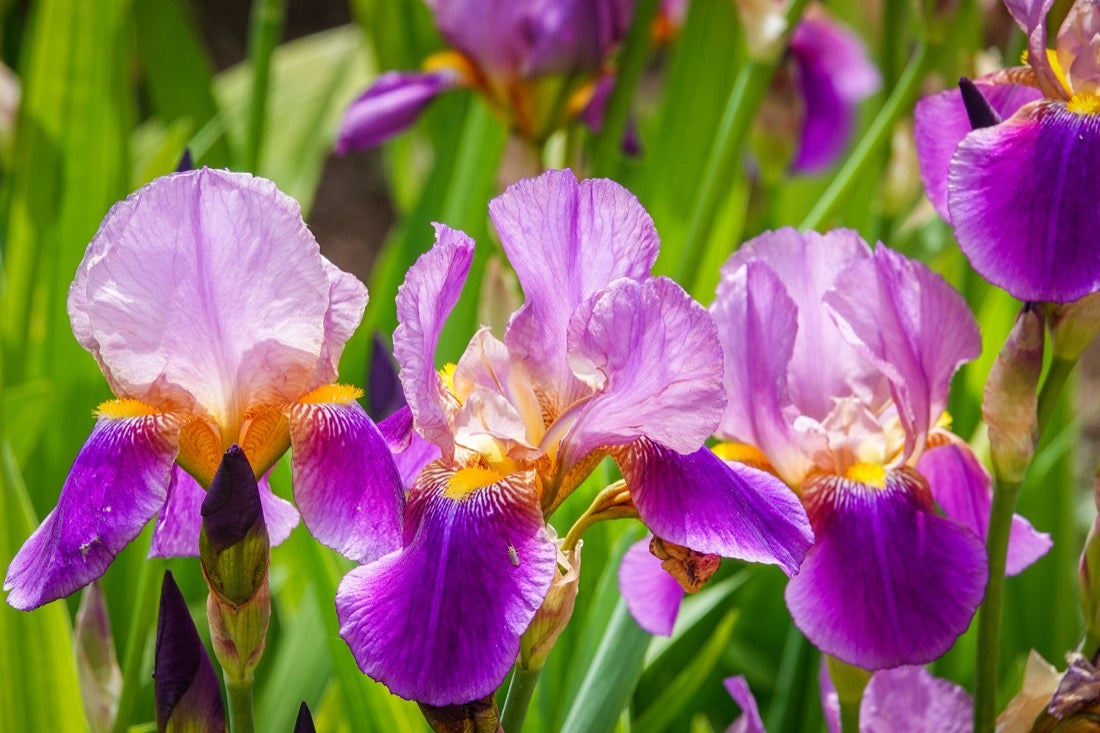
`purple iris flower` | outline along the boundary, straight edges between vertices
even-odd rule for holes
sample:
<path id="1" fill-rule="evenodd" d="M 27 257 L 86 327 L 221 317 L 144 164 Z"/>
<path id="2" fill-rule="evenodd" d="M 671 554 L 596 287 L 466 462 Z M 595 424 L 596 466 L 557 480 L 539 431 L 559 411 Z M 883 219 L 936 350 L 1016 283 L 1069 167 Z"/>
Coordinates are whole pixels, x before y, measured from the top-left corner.
<path id="1" fill-rule="evenodd" d="M 1100 6 L 1086 0 L 1075 2 L 1059 31 L 1054 51 L 1046 49 L 1046 16 L 1054 0 L 1008 0 L 1005 5 L 1028 37 L 1027 65 L 980 77 L 975 85 L 988 104 L 988 125 L 973 130 L 959 90 L 947 91 L 921 101 L 916 112 L 916 133 L 922 173 L 929 195 L 940 214 L 953 224 L 959 244 L 975 269 L 990 282 L 1027 301 L 1068 302 L 1100 289 L 1100 259 L 1096 255 L 1094 232 L 1100 224 L 1100 208 L 1094 204 L 1092 174 L 1100 164 Z"/>
<path id="2" fill-rule="evenodd" d="M 158 513 L 151 555 L 197 555 L 202 501 L 227 446 L 239 443 L 259 478 L 293 445 L 294 498 L 308 528 L 320 541 L 361 562 L 380 556 L 398 543 L 403 492 L 385 440 L 355 400 L 359 390 L 334 383 L 343 346 L 357 327 L 368 298 L 364 285 L 323 258 L 295 203 L 269 181 L 239 173 L 203 169 L 159 178 L 111 209 L 89 247 L 69 291 L 68 308 L 76 339 L 93 355 L 117 399 L 100 404 L 92 433 L 76 458 L 56 507 L 13 558 L 4 584 L 10 605 L 27 610 L 68 594 L 103 574 L 115 555 Z M 296 508 L 274 495 L 261 477 L 259 494 L 272 544 L 284 540 L 299 520 Z"/>
<path id="3" fill-rule="evenodd" d="M 632 194 L 610 180 L 577 181 L 571 171 L 551 171 L 517 183 L 490 204 L 490 215 L 525 294 L 525 303 L 512 315 L 501 341 L 484 327 L 473 338 L 457 364 L 437 369 L 436 347 L 445 319 L 457 301 L 472 260 L 474 243 L 463 233 L 437 224 L 435 246 L 412 266 L 399 293 L 395 352 L 409 406 L 404 412 L 416 431 L 407 444 L 433 443 L 438 457 L 415 475 L 406 511 L 402 545 L 397 551 L 348 573 L 336 595 L 342 633 L 363 670 L 401 696 L 439 707 L 485 698 L 499 685 L 516 659 L 522 635 L 546 596 L 557 571 L 559 546 L 545 520 L 607 454 L 617 460 L 638 515 L 659 537 L 703 552 L 777 564 L 793 573 L 811 541 L 807 517 L 790 491 L 766 472 L 724 464 L 703 446 L 723 413 L 722 350 L 712 317 L 673 281 L 650 275 L 659 247 L 651 219 Z"/>
<path id="4" fill-rule="evenodd" d="M 510 126 L 528 139 L 540 141 L 581 110 L 588 85 L 597 77 L 609 55 L 626 34 L 633 10 L 633 0 L 427 0 L 441 35 L 453 50 L 427 59 L 424 73 L 390 72 L 382 76 L 348 108 L 336 147 L 338 153 L 375 146 L 411 125 L 430 102 L 442 92 L 459 87 L 474 87 Z"/>

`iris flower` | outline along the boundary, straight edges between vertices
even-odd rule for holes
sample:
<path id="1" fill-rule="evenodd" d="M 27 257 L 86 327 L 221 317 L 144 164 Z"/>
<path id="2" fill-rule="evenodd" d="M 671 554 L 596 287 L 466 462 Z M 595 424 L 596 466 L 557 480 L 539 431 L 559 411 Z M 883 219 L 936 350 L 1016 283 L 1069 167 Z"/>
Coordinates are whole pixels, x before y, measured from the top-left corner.
<path id="1" fill-rule="evenodd" d="M 320 541 L 361 562 L 376 557 L 398 537 L 403 492 L 383 437 L 355 400 L 358 390 L 334 383 L 343 346 L 358 325 L 368 297 L 364 285 L 323 258 L 295 203 L 269 181 L 244 174 L 206 169 L 159 178 L 111 209 L 85 254 L 69 292 L 68 307 L 75 337 L 93 355 L 116 398 L 100 405 L 92 433 L 77 456 L 55 508 L 17 553 L 7 572 L 8 603 L 25 610 L 66 595 L 103 574 L 115 555 L 158 513 L 151 555 L 197 555 L 201 503 L 226 447 L 240 444 L 258 478 L 293 444 L 294 497 L 308 528 Z M 284 540 L 298 520 L 298 512 L 260 481 L 264 517 L 273 542 Z"/>
<path id="2" fill-rule="evenodd" d="M 337 154 L 375 146 L 410 126 L 433 99 L 447 90 L 466 87 L 478 90 L 493 110 L 513 129 L 528 140 L 541 141 L 582 110 L 609 55 L 625 36 L 633 10 L 633 0 L 427 0 L 441 35 L 453 50 L 429 57 L 423 73 L 391 72 L 384 74 L 348 108 L 336 147 Z"/>
<path id="3" fill-rule="evenodd" d="M 721 345 L 711 316 L 671 280 L 650 275 L 659 242 L 648 214 L 628 191 L 609 180 L 577 181 L 570 171 L 552 171 L 514 185 L 490 204 L 490 214 L 526 297 L 510 319 L 501 341 L 485 327 L 477 332 L 457 364 L 437 369 L 436 348 L 445 319 L 457 300 L 472 261 L 474 243 L 464 233 L 437 224 L 435 246 L 410 269 L 397 301 L 399 323 L 393 342 L 416 439 L 435 444 L 439 457 L 416 474 L 407 505 L 402 540 L 392 553 L 348 573 L 336 596 L 342 632 L 362 669 L 398 695 L 434 706 L 459 704 L 488 696 L 504 678 L 520 650 L 520 638 L 546 596 L 557 571 L 559 546 L 545 520 L 607 454 L 619 462 L 636 513 L 661 538 L 705 552 L 776 564 L 793 573 L 810 541 L 808 522 L 795 497 L 775 477 L 748 467 L 727 467 L 702 445 L 721 419 L 724 403 Z"/>
<path id="4" fill-rule="evenodd" d="M 965 443 L 947 430 L 946 402 L 952 373 L 981 350 L 977 325 L 960 295 L 926 267 L 880 245 L 873 252 L 854 232 L 839 230 L 823 235 L 786 229 L 765 234 L 747 243 L 725 263 L 713 310 L 725 351 L 728 404 L 717 433 L 725 442 L 715 447 L 719 455 L 773 471 L 800 497 L 810 518 L 816 541 L 785 593 L 795 623 L 817 647 L 844 661 L 870 670 L 926 662 L 939 657 L 965 629 L 982 598 L 988 572 L 984 544 L 992 493 L 990 478 Z M 1047 551 L 1051 541 L 1017 516 L 1010 541 L 1009 573 L 1018 573 Z M 666 599 L 647 613 L 670 628 L 678 600 L 668 579 L 654 578 L 652 563 L 635 552 L 636 576 L 649 576 L 653 597 Z"/>
<path id="5" fill-rule="evenodd" d="M 1060 28 L 1054 50 L 1046 49 L 1046 16 L 1054 0 L 1008 0 L 1005 5 L 1028 37 L 1027 66 L 1013 68 L 976 79 L 969 106 L 978 119 L 970 119 L 958 89 L 922 100 L 916 112 L 918 153 L 927 191 L 938 212 L 953 224 L 960 247 L 981 276 L 1024 301 L 1072 302 L 1100 288 L 1100 258 L 1096 257 L 1095 232 L 1100 223 L 1100 207 L 1095 206 L 1093 174 L 1100 162 L 1100 34 L 1100 6 L 1086 0 L 1076 1 Z"/>

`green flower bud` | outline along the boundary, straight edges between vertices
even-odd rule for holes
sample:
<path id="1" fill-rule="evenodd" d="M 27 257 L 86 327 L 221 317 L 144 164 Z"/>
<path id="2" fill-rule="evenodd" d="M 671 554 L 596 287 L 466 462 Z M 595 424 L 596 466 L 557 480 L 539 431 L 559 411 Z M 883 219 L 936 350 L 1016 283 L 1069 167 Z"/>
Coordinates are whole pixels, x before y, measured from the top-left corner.
<path id="1" fill-rule="evenodd" d="M 995 473 L 1000 479 L 1016 483 L 1022 481 L 1034 454 L 1038 436 L 1037 393 L 1039 379 L 1042 368 L 1045 336 L 1042 312 L 1026 305 L 1018 316 L 1015 324 L 993 365 L 985 389 L 983 403 L 983 414 L 989 429 L 990 448 Z"/>

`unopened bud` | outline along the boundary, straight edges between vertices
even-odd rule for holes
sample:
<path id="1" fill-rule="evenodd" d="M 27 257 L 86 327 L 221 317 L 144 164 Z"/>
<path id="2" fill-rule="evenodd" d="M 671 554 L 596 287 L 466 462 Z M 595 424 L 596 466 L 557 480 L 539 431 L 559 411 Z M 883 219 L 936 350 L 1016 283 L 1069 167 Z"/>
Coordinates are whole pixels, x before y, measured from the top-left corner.
<path id="1" fill-rule="evenodd" d="M 662 568 L 678 581 L 685 592 L 692 593 L 697 592 L 718 569 L 722 558 L 717 555 L 703 553 L 675 544 L 654 536 L 650 543 L 650 552 L 662 562 Z"/>
<path id="2" fill-rule="evenodd" d="M 316 733 L 314 722 L 307 704 L 303 701 L 300 706 L 299 712 L 295 724 L 294 733 Z"/>
<path id="3" fill-rule="evenodd" d="M 985 389 L 982 409 L 989 431 L 990 447 L 995 474 L 1002 480 L 1018 483 L 1022 481 L 1033 456 L 1038 438 L 1037 389 L 1042 366 L 1045 335 L 1042 312 L 1026 305 L 1018 316 L 1012 330 L 991 369 Z"/>
<path id="4" fill-rule="evenodd" d="M 501 730 L 497 706 L 494 697 L 491 695 L 485 698 L 466 703 L 439 707 L 418 703 L 422 713 L 435 733 L 497 733 Z"/>
<path id="5" fill-rule="evenodd" d="M 122 686 L 122 676 L 118 663 L 105 598 L 98 581 L 94 581 L 83 591 L 75 622 L 75 648 L 81 695 L 90 728 L 95 733 L 112 730 Z"/>
<path id="6" fill-rule="evenodd" d="M 1051 317 L 1051 344 L 1054 358 L 1072 363 L 1077 361 L 1085 349 L 1093 340 L 1100 328 L 1100 293 L 1094 293 L 1073 302 L 1053 306 Z"/>
<path id="7" fill-rule="evenodd" d="M 768 0 L 735 0 L 735 6 L 745 33 L 745 42 L 751 59 L 758 61 L 768 61 L 773 59 L 781 52 L 784 33 L 787 29 L 784 4 Z"/>
<path id="8" fill-rule="evenodd" d="M 531 670 L 541 669 L 558 638 L 572 617 L 579 585 L 579 573 L 582 542 L 578 542 L 575 547 L 563 552 L 559 544 L 558 561 L 553 582 L 547 595 L 521 639 L 520 664 L 524 669 Z"/>

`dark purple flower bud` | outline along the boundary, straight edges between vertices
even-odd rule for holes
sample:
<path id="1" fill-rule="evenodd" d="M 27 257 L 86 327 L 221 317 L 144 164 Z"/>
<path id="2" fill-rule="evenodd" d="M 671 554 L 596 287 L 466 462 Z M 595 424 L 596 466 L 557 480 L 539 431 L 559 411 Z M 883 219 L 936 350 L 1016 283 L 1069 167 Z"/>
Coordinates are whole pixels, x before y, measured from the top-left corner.
<path id="1" fill-rule="evenodd" d="M 177 173 L 193 170 L 194 167 L 193 162 L 193 157 L 190 148 L 185 148 L 177 165 L 176 170 Z"/>
<path id="2" fill-rule="evenodd" d="M 216 674 L 198 634 L 186 603 L 170 571 L 166 571 L 163 583 L 156 635 L 154 670 L 157 730 L 161 732 L 191 730 L 226 731 L 225 711 Z"/>
<path id="3" fill-rule="evenodd" d="M 971 80 L 965 77 L 961 77 L 958 83 L 963 102 L 965 106 L 968 118 L 973 129 L 978 129 L 992 126 L 1000 122 L 1001 118 L 983 94 Z"/>
<path id="4" fill-rule="evenodd" d="M 373 337 L 373 346 L 368 378 L 368 414 L 377 423 L 404 407 L 406 402 L 389 346 L 381 334 L 375 333 Z"/>
<path id="5" fill-rule="evenodd" d="M 295 724 L 294 733 L 316 733 L 314 722 L 307 704 L 303 701 L 300 706 L 299 712 Z"/>

